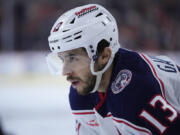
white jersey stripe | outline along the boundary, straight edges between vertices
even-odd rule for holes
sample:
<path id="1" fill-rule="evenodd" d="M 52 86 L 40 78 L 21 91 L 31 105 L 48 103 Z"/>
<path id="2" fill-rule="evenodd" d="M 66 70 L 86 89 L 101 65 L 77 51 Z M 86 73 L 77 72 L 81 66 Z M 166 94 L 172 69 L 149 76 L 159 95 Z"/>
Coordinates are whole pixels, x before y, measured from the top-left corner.
<path id="1" fill-rule="evenodd" d="M 129 121 L 122 119 L 114 117 L 112 118 L 116 123 L 120 123 L 127 126 L 127 127 L 136 131 L 137 132 L 142 132 L 146 134 L 144 135 L 152 135 L 151 131 L 145 128 L 141 127 L 129 122 Z"/>

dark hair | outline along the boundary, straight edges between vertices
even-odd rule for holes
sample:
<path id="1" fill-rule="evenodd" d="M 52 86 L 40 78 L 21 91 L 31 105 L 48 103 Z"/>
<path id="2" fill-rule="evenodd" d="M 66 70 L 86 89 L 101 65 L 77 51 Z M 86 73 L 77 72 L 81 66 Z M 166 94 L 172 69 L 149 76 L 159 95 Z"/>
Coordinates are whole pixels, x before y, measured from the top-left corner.
<path id="1" fill-rule="evenodd" d="M 100 54 L 103 52 L 105 47 L 109 47 L 109 43 L 110 44 L 107 40 L 103 39 L 98 43 L 97 49 L 97 53 Z"/>
<path id="2" fill-rule="evenodd" d="M 105 47 L 109 47 L 109 43 L 110 44 L 107 40 L 103 39 L 98 43 L 97 50 L 97 54 L 101 54 L 104 50 Z M 81 48 L 84 49 L 82 50 L 86 52 L 86 49 L 85 48 Z"/>

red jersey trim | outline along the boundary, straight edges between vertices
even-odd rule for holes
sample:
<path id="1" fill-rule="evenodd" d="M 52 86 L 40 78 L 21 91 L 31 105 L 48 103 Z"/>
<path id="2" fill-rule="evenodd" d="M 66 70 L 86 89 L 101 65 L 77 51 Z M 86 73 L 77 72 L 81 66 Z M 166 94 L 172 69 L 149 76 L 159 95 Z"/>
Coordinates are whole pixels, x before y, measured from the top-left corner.
<path id="1" fill-rule="evenodd" d="M 71 114 L 78 115 L 84 115 L 95 114 L 95 112 L 74 112 Z"/>
<path id="2" fill-rule="evenodd" d="M 79 122 L 77 129 L 77 135 L 79 135 L 81 124 Z"/>
<path id="3" fill-rule="evenodd" d="M 104 96 L 103 93 L 99 92 L 100 101 L 95 107 L 96 111 L 97 110 L 102 106 L 106 99 L 106 94 L 107 96 L 106 92 Z"/>

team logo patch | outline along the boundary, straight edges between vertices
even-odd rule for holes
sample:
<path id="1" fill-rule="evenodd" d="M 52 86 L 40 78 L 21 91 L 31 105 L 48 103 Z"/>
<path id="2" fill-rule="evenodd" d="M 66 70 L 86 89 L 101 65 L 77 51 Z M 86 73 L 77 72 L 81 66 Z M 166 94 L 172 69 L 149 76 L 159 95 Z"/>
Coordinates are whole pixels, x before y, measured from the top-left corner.
<path id="1" fill-rule="evenodd" d="M 114 94 L 118 94 L 120 92 L 130 83 L 132 76 L 132 74 L 130 70 L 124 69 L 125 70 L 121 70 L 118 74 L 115 80 L 112 84 L 111 87 L 112 91 Z"/>

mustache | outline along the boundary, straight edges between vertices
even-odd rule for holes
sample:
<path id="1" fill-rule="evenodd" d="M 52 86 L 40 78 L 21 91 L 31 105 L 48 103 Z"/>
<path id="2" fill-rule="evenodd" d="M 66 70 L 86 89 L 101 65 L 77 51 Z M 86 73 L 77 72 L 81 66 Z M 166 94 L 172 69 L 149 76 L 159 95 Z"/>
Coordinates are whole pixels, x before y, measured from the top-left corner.
<path id="1" fill-rule="evenodd" d="M 76 77 L 70 76 L 69 76 L 65 79 L 68 81 L 73 80 L 79 80 L 77 81 L 82 80 Z"/>

